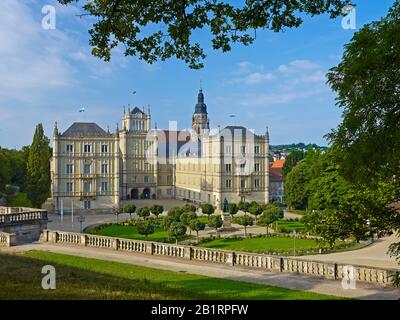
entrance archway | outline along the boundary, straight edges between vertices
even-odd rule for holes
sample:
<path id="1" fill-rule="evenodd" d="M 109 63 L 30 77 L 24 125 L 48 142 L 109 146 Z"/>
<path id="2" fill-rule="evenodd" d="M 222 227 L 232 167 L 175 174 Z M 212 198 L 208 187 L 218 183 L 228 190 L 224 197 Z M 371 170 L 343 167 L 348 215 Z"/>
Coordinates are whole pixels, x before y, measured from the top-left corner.
<path id="1" fill-rule="evenodd" d="M 139 199 L 139 193 L 138 189 L 134 188 L 136 189 L 132 189 L 131 192 L 131 199 Z"/>
<path id="2" fill-rule="evenodd" d="M 150 189 L 149 188 L 145 188 L 143 191 L 143 195 L 144 199 L 150 199 L 151 193 Z"/>

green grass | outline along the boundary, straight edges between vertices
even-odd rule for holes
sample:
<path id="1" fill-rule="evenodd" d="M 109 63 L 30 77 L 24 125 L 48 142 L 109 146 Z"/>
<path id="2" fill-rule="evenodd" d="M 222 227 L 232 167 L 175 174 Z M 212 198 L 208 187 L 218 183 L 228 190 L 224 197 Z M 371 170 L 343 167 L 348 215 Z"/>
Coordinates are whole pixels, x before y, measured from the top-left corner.
<path id="1" fill-rule="evenodd" d="M 294 246 L 294 242 L 293 238 L 277 237 L 256 237 L 252 238 L 227 238 L 217 239 L 199 244 L 199 246 L 203 247 L 219 249 L 230 250 L 242 251 L 246 252 L 265 253 L 273 251 L 289 251 L 293 250 Z M 319 246 L 315 240 L 305 239 L 296 239 L 296 250 L 305 249 L 317 248 Z"/>
<path id="2" fill-rule="evenodd" d="M 0 281 L 1 285 L 0 299 L 255 299 L 270 300 L 285 299 L 289 300 L 300 299 L 304 300 L 339 299 L 336 297 L 264 285 L 208 277 L 183 273 L 161 270 L 121 263 L 39 251 L 31 251 L 24 254 L 12 255 L 0 254 Z M 52 265 L 56 268 L 57 290 L 42 290 L 41 285 L 42 277 L 41 270 L 44 265 Z"/>
<path id="3" fill-rule="evenodd" d="M 131 239 L 142 240 L 146 240 L 145 236 L 138 233 L 137 227 L 133 226 L 113 225 L 108 225 L 110 226 L 106 226 L 95 232 L 91 231 L 91 229 L 86 230 L 87 233 L 94 233 L 98 235 L 116 237 Z M 167 232 L 156 226 L 154 234 L 148 235 L 147 240 L 152 241 L 160 242 L 165 241 L 168 237 L 168 232 Z"/>
<path id="4" fill-rule="evenodd" d="M 306 215 L 308 211 L 307 210 L 297 209 L 291 209 L 286 211 L 288 211 L 288 212 L 300 215 Z"/>
<path id="5" fill-rule="evenodd" d="M 302 222 L 298 221 L 280 220 L 278 222 L 278 226 L 286 229 L 291 232 L 292 232 L 295 230 L 297 232 L 304 232 L 306 231 L 306 227 L 305 226 Z M 275 226 L 275 224 L 272 225 Z"/>

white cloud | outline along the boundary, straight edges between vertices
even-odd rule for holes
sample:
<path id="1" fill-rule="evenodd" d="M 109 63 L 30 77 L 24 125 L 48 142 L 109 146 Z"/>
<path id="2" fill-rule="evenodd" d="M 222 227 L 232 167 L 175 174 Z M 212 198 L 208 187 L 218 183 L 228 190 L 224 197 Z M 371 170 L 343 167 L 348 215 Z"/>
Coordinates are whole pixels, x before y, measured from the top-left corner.
<path id="1" fill-rule="evenodd" d="M 0 97 L 3 99 L 15 99 L 23 101 L 28 101 L 39 92 L 70 85 L 75 82 L 74 75 L 75 69 L 60 55 L 68 46 L 70 42 L 67 36 L 59 30 L 46 30 L 42 29 L 40 19 L 36 20 L 34 19 L 28 6 L 15 0 L 3 0 L 0 15 L 1 26 L 0 31 L 0 61 L 3 61 L 0 65 Z"/>
<path id="2" fill-rule="evenodd" d="M 278 71 L 282 73 L 294 73 L 319 69 L 320 67 L 319 65 L 308 60 L 295 60 L 285 65 L 281 65 L 278 67 Z"/>
<path id="3" fill-rule="evenodd" d="M 274 80 L 276 77 L 271 73 L 265 73 L 255 72 L 242 77 L 233 78 L 231 81 L 232 84 L 238 84 L 243 83 L 247 85 L 252 85 L 262 83 L 262 82 Z"/>

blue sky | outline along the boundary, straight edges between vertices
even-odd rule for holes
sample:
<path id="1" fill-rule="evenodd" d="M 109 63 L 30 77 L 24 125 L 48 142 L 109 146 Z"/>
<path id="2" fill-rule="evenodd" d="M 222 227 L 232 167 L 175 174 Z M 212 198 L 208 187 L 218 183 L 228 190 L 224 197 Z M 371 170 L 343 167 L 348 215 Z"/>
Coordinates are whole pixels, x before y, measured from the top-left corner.
<path id="1" fill-rule="evenodd" d="M 332 20 L 325 16 L 307 18 L 300 28 L 287 30 L 281 34 L 268 31 L 258 31 L 256 43 L 248 47 L 235 46 L 231 52 L 225 54 L 207 49 L 205 68 L 199 71 L 189 69 L 186 64 L 175 59 L 150 65 L 131 57 L 125 58 L 121 49 L 116 50 L 109 64 L 91 56 L 87 31 L 91 21 L 76 16 L 81 12 L 78 6 L 62 7 L 54 0 L 2 0 L 2 9 L 0 13 L 0 147 L 18 148 L 31 143 L 35 125 L 40 122 L 44 124 L 47 136 L 51 136 L 54 122 L 58 122 L 60 131 L 64 131 L 75 121 L 85 121 L 96 122 L 104 128 L 108 126 L 113 130 L 121 118 L 123 105 L 150 106 L 153 126 L 156 121 L 159 128 L 168 128 L 168 120 L 177 120 L 179 128 L 189 128 L 201 79 L 212 128 L 229 124 L 244 125 L 262 134 L 268 125 L 272 144 L 300 142 L 326 144 L 323 136 L 339 124 L 341 112 L 335 105 L 335 95 L 324 82 L 327 70 L 339 62 L 345 45 L 363 24 L 379 19 L 386 14 L 394 0 L 357 0 L 357 30 L 343 30 L 340 19 Z M 56 30 L 45 30 L 41 28 L 42 8 L 46 4 L 55 5 L 57 15 Z M 199 31 L 198 35 L 205 47 L 209 48 L 206 35 Z M 237 114 L 235 121 L 227 116 L 232 113 Z M 83 105 L 86 109 L 85 113 L 77 112 Z"/>

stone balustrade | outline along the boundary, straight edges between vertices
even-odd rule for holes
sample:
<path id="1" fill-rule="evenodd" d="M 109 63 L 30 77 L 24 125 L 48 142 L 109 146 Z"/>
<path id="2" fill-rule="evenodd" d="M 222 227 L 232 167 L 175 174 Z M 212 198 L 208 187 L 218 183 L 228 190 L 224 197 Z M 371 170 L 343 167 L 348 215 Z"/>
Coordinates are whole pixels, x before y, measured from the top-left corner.
<path id="1" fill-rule="evenodd" d="M 3 225 L 21 224 L 22 223 L 36 221 L 47 221 L 47 212 L 46 210 L 26 208 L 1 207 L 0 207 L 0 227 Z"/>
<path id="2" fill-rule="evenodd" d="M 16 241 L 15 239 L 16 235 L 11 233 L 0 232 L 0 246 L 6 247 L 10 247 L 14 245 L 15 245 Z"/>
<path id="3" fill-rule="evenodd" d="M 77 245 L 123 251 L 134 252 L 152 255 L 158 255 L 191 260 L 224 264 L 235 266 L 254 268 L 267 271 L 293 273 L 330 279 L 340 279 L 347 278 L 349 271 L 344 268 L 347 265 L 328 262 L 314 261 L 307 260 L 295 257 L 280 257 L 272 255 L 230 251 L 164 243 L 100 236 L 59 231 L 43 230 L 41 237 L 41 241 L 46 242 Z M 354 274 L 356 281 L 371 283 L 383 286 L 391 286 L 397 270 L 371 267 L 367 266 L 353 265 Z"/>

